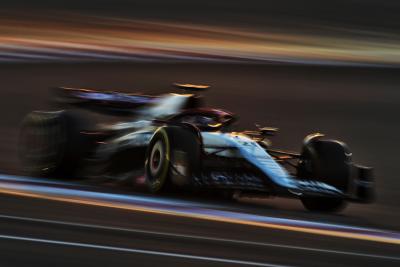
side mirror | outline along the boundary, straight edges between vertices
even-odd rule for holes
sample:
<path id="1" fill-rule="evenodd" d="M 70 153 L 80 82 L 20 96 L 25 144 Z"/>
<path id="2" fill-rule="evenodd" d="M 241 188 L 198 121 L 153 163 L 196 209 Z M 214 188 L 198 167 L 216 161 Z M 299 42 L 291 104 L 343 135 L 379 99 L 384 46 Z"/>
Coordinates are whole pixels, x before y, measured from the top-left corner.
<path id="1" fill-rule="evenodd" d="M 276 134 L 279 130 L 278 128 L 270 127 L 261 127 L 263 128 L 259 128 L 259 132 L 260 131 L 262 135 L 267 136 L 272 136 L 276 135 Z"/>
<path id="2" fill-rule="evenodd" d="M 272 136 L 276 135 L 276 134 L 279 130 L 279 128 L 271 127 L 262 127 L 258 124 L 255 124 L 255 125 L 258 129 L 259 133 L 260 132 L 262 136 Z"/>
<path id="3" fill-rule="evenodd" d="M 173 86 L 184 91 L 189 92 L 198 92 L 205 91 L 211 87 L 208 85 L 200 85 L 184 83 L 174 83 Z"/>

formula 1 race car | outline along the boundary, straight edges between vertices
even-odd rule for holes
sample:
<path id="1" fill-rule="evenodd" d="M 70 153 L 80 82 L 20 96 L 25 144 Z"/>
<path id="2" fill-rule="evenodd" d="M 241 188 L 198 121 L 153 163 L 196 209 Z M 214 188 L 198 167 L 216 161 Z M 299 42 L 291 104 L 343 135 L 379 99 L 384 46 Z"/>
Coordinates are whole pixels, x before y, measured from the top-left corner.
<path id="1" fill-rule="evenodd" d="M 159 193 L 171 190 L 218 190 L 234 195 L 298 197 L 308 210 L 330 212 L 339 211 L 349 201 L 367 203 L 372 201 L 374 192 L 372 168 L 356 165 L 352 161 L 352 154 L 343 142 L 328 139 L 323 135 L 318 133 L 310 134 L 304 139 L 301 151 L 296 153 L 272 148 L 269 138 L 277 132 L 276 128 L 258 126 L 255 131 L 232 132 L 231 127 L 236 118 L 234 114 L 222 110 L 205 107 L 200 91 L 206 90 L 209 86 L 185 84 L 175 84 L 184 93 L 153 96 L 68 88 L 53 88 L 55 102 L 62 107 L 55 111 L 34 111 L 27 115 L 22 124 L 20 139 L 20 155 L 25 169 L 30 175 L 46 177 L 110 177 L 116 179 L 142 179 L 148 190 L 153 193 Z M 124 121 L 100 125 L 93 125 L 93 119 L 77 111 L 81 109 L 113 116 Z"/>

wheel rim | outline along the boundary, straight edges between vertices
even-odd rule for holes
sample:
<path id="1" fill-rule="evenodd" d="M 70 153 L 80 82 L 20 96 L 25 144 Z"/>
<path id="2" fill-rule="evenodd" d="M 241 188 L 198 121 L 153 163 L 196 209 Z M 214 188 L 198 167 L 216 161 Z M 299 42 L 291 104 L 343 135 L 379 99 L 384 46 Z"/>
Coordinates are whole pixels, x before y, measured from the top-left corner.
<path id="1" fill-rule="evenodd" d="M 150 168 L 150 172 L 153 177 L 156 177 L 162 167 L 164 163 L 165 158 L 164 154 L 164 147 L 161 141 L 157 141 L 154 145 L 151 152 L 150 157 L 150 163 L 149 161 Z"/>

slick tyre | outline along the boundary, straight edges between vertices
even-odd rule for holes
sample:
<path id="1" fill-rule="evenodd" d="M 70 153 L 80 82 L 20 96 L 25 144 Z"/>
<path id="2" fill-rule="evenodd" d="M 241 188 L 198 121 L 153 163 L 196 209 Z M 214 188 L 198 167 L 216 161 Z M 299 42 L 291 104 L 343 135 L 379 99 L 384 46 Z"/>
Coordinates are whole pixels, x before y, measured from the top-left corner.
<path id="1" fill-rule="evenodd" d="M 198 172 L 200 168 L 200 145 L 199 138 L 195 130 L 188 127 L 169 126 L 160 128 L 156 131 L 151 140 L 146 153 L 145 171 L 146 175 L 146 183 L 149 191 L 153 193 L 161 193 L 193 186 L 193 178 Z"/>
<path id="2" fill-rule="evenodd" d="M 344 144 L 335 140 L 318 139 L 320 140 L 314 140 L 303 147 L 301 158 L 298 168 L 298 177 L 320 181 L 336 187 L 346 193 L 349 184 L 350 174 L 350 170 L 351 154 L 345 144 Z M 315 197 L 305 196 L 300 198 L 303 205 L 307 210 L 319 212 L 338 212 L 342 210 L 346 207 L 347 203 L 344 198 L 324 197 Z"/>
<path id="3" fill-rule="evenodd" d="M 344 209 L 345 208 L 347 203 L 342 199 L 335 198 L 317 197 L 302 197 L 301 200 L 303 205 L 307 210 L 315 212 L 332 212 L 330 213 L 338 212 Z"/>
<path id="4" fill-rule="evenodd" d="M 22 123 L 19 139 L 19 155 L 21 160 L 22 166 L 26 173 L 33 176 L 69 178 L 75 175 L 79 168 L 79 164 L 88 147 L 88 138 L 80 133 L 91 123 L 75 113 L 64 111 L 49 112 L 41 111 L 34 111 L 27 115 Z"/>

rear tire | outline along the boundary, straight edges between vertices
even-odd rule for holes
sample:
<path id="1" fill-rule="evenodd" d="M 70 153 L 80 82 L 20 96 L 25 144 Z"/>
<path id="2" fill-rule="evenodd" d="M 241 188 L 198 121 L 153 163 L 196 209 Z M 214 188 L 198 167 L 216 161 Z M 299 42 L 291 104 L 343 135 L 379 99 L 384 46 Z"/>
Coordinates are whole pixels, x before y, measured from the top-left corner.
<path id="1" fill-rule="evenodd" d="M 195 184 L 193 178 L 197 175 L 200 168 L 200 144 L 199 139 L 196 134 L 195 130 L 188 127 L 182 127 L 171 126 L 167 127 L 163 127 L 157 130 L 151 140 L 147 150 L 145 167 L 146 181 L 149 191 L 153 193 L 160 193 L 186 187 L 191 187 Z"/>
<path id="2" fill-rule="evenodd" d="M 27 115 L 23 121 L 20 133 L 19 153 L 23 169 L 30 175 L 44 177 L 70 177 L 76 175 L 82 158 L 88 149 L 89 143 L 88 138 L 81 133 L 84 129 L 88 129 L 90 122 L 77 114 L 69 111 L 57 111 L 53 112 L 35 111 Z"/>

